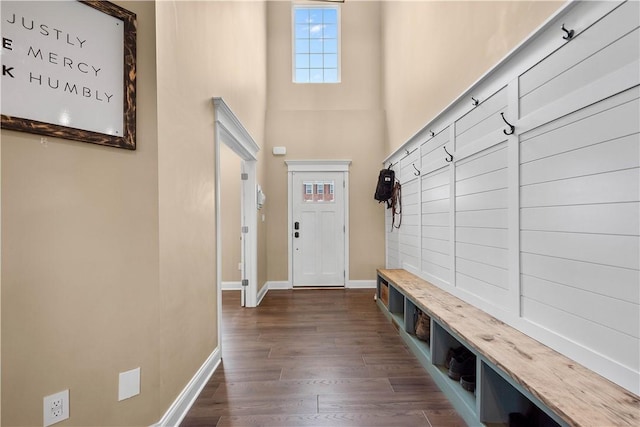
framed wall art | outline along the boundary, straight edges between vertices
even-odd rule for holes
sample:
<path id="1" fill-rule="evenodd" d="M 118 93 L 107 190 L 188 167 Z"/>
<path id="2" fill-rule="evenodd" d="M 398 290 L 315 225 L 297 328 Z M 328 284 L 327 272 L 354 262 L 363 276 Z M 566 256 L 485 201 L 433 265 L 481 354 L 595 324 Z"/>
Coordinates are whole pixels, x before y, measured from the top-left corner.
<path id="1" fill-rule="evenodd" d="M 2 128 L 134 150 L 136 146 L 136 14 L 107 1 L 3 1 L 1 5 L 2 36 L 1 121 Z"/>

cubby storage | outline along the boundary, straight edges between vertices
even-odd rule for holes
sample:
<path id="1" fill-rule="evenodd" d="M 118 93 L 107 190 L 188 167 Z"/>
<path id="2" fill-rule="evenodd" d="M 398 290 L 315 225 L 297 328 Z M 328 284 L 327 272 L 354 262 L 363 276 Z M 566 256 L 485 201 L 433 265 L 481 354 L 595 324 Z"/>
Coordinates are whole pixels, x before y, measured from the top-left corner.
<path id="1" fill-rule="evenodd" d="M 378 289 L 377 296 L 378 298 L 384 306 L 388 308 L 389 304 L 389 286 L 387 282 L 379 277 L 378 278 Z"/>
<path id="2" fill-rule="evenodd" d="M 470 425 L 509 425 L 510 415 L 514 425 L 534 425 L 538 427 L 551 427 L 573 425 L 631 425 L 637 418 L 637 408 L 640 401 L 628 392 L 491 316 L 405 270 L 378 270 L 378 295 L 387 286 L 389 295 L 388 307 L 379 299 L 378 304 L 383 314 L 398 327 L 398 332 L 406 344 L 465 421 Z M 470 371 L 462 373 L 475 377 L 475 390 L 469 377 L 466 390 L 459 380 L 451 378 L 447 364 L 448 354 L 456 348 L 468 354 L 469 366 Z M 416 337 L 416 314 L 419 310 L 429 317 L 429 341 Z"/>
<path id="3" fill-rule="evenodd" d="M 404 324 L 404 296 L 397 290 L 393 286 L 389 286 L 389 299 L 388 308 L 389 312 L 394 320 L 398 326 L 402 328 Z"/>
<path id="4" fill-rule="evenodd" d="M 479 417 L 485 424 L 493 426 L 508 425 L 510 416 L 518 420 L 518 425 L 534 425 L 538 427 L 557 427 L 561 425 L 553 418 L 557 418 L 552 412 L 544 410 L 535 404 L 506 379 L 496 370 L 482 361 L 479 365 L 482 381 L 479 385 L 483 397 L 479 409 Z"/>
<path id="5" fill-rule="evenodd" d="M 378 285 L 379 305 L 386 316 L 398 327 L 399 333 L 417 358 L 452 402 L 454 406 L 471 426 L 482 422 L 488 425 L 508 425 L 509 413 L 519 413 L 524 417 L 549 420 L 547 424 L 535 424 L 543 426 L 555 426 L 559 425 L 522 394 L 483 359 L 460 337 L 443 324 L 433 319 L 427 309 L 422 308 L 391 283 L 378 275 Z M 458 381 L 450 378 L 447 359 L 451 350 L 460 348 L 474 355 L 475 363 L 476 391 L 465 390 Z M 430 339 L 427 341 L 416 337 L 417 312 L 423 313 L 430 318 Z M 387 303 L 381 296 L 388 295 Z M 484 399 L 477 399 L 480 394 Z"/>
<path id="6" fill-rule="evenodd" d="M 410 300 L 406 297 L 405 302 L 405 332 L 411 336 L 415 340 L 415 345 L 425 357 L 431 360 L 430 339 L 428 340 L 421 339 L 416 336 L 416 330 L 418 318 L 417 317 L 417 313 L 422 311 Z M 430 325 L 428 330 L 432 331 L 433 323 L 429 316 Z M 427 317 L 428 314 L 424 313 Z"/>
<path id="7" fill-rule="evenodd" d="M 471 347 L 446 329 L 443 325 L 434 320 L 432 327 L 432 338 L 433 342 L 432 353 L 433 356 L 432 361 L 449 388 L 449 396 L 460 400 L 466 407 L 471 412 L 476 416 L 476 394 L 472 391 L 465 390 L 461 385 L 459 380 L 452 379 L 449 375 L 449 368 L 451 361 L 449 355 L 450 350 L 459 349 L 471 353 L 475 357 L 476 365 L 474 372 L 477 379 L 477 368 L 478 360 L 477 356 Z"/>

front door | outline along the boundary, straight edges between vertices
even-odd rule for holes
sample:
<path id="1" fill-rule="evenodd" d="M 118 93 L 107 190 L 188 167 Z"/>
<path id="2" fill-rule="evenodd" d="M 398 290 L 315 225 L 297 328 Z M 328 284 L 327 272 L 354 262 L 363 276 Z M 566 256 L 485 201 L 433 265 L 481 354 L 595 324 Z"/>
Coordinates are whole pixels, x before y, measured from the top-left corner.
<path id="1" fill-rule="evenodd" d="M 344 172 L 293 172 L 292 189 L 292 226 L 293 287 L 313 286 L 345 286 L 345 209 Z"/>

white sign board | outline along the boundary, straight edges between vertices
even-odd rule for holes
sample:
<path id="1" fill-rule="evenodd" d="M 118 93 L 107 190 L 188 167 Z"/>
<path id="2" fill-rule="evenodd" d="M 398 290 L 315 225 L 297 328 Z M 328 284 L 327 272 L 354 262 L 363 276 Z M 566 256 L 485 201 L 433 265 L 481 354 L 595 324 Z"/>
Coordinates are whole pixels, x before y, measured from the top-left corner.
<path id="1" fill-rule="evenodd" d="M 4 122 L 4 116 L 19 118 L 117 137 L 123 137 L 125 133 L 124 113 L 125 91 L 124 53 L 125 24 L 122 20 L 77 1 L 1 1 L 2 54 L 1 107 Z"/>

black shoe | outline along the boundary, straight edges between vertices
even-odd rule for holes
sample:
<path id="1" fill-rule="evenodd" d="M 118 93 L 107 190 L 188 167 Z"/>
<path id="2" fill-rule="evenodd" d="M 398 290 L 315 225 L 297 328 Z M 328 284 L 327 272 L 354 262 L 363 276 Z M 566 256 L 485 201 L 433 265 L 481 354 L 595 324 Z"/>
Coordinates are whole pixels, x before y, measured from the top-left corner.
<path id="1" fill-rule="evenodd" d="M 460 346 L 456 348 L 449 348 L 445 361 L 445 368 L 449 369 L 451 361 L 454 357 L 461 355 L 464 353 L 471 353 L 465 347 L 461 346 Z"/>
<path id="2" fill-rule="evenodd" d="M 448 373 L 448 376 L 456 381 L 459 381 L 462 375 L 475 375 L 476 361 L 475 355 L 471 353 L 462 353 L 464 354 L 453 357 L 451 361 Z"/>
<path id="3" fill-rule="evenodd" d="M 473 392 L 475 391 L 476 383 L 476 376 L 474 375 L 462 375 L 460 378 L 460 383 L 463 389 L 467 390 L 468 391 Z"/>

